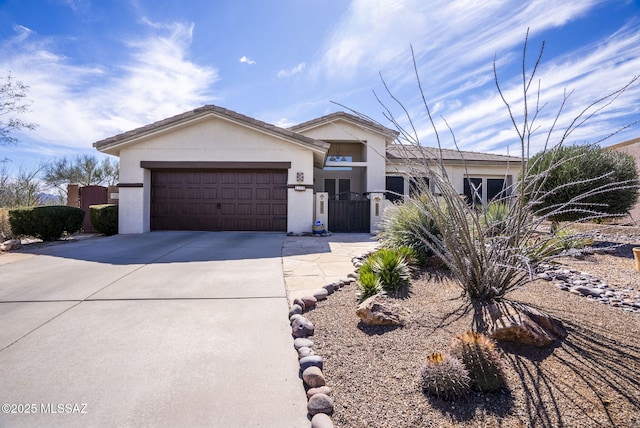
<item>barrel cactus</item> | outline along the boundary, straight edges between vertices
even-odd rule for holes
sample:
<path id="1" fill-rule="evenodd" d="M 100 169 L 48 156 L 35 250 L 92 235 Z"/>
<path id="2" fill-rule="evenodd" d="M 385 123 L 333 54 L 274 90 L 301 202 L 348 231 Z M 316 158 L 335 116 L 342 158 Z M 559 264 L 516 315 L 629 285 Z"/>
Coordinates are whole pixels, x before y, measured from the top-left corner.
<path id="1" fill-rule="evenodd" d="M 427 360 L 421 371 L 421 382 L 423 391 L 439 398 L 446 400 L 454 400 L 467 394 L 470 389 L 470 377 L 467 370 L 459 359 L 447 353 L 433 353 L 427 357 Z"/>
<path id="2" fill-rule="evenodd" d="M 500 390 L 504 383 L 504 379 L 502 359 L 495 346 L 494 341 L 482 334 L 471 331 L 465 333 L 456 337 L 453 342 L 450 349 L 450 353 L 461 360 L 465 367 L 468 371 L 472 381 L 471 385 L 473 389 L 483 392 L 494 392 Z"/>

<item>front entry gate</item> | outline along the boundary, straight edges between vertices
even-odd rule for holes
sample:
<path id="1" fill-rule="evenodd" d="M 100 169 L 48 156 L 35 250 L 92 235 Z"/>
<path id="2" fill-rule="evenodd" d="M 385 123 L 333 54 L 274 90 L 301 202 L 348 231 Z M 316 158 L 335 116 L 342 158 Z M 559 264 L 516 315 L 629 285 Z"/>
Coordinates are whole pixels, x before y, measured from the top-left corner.
<path id="1" fill-rule="evenodd" d="M 368 233 L 370 230 L 370 200 L 358 193 L 348 192 L 336 194 L 329 199 L 328 206 L 328 228 L 330 232 L 353 233 Z"/>

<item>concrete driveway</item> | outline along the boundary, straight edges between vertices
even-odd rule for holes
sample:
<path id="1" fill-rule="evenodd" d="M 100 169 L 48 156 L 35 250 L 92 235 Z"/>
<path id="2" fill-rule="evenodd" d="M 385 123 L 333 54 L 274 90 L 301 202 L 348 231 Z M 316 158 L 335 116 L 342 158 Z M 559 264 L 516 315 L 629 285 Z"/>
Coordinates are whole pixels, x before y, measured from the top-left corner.
<path id="1" fill-rule="evenodd" d="M 123 235 L 48 246 L 22 252 L 15 262 L 0 265 L 0 400 L 0 426 L 56 426 L 73 427 L 102 426 L 307 427 L 306 397 L 298 373 L 298 365 L 287 319 L 287 303 L 282 267 L 283 234 L 261 233 L 154 232 L 140 235 Z"/>

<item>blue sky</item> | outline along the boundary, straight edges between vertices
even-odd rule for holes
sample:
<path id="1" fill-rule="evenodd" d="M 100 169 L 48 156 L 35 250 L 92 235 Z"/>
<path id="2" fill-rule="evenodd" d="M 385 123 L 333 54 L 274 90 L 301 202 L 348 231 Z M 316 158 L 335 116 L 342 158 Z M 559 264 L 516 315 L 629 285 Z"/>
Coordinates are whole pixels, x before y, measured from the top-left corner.
<path id="1" fill-rule="evenodd" d="M 284 127 L 343 109 L 335 101 L 390 126 L 372 91 L 377 92 L 405 126 L 400 109 L 385 93 L 380 74 L 414 119 L 417 133 L 424 145 L 436 144 L 427 122 L 416 85 L 409 47 L 413 45 L 425 93 L 443 135 L 443 146 L 454 146 L 442 118 L 447 120 L 461 149 L 499 153 L 518 153 L 515 131 L 495 88 L 492 71 L 494 56 L 505 95 L 520 116 L 522 47 L 526 31 L 530 27 L 529 64 L 533 62 L 542 41 L 547 41 L 539 74 L 541 104 L 546 106 L 539 115 L 531 151 L 541 149 L 565 90 L 573 91 L 558 124 L 565 125 L 586 105 L 616 89 L 640 73 L 640 2 L 619 0 L 456 1 L 452 0 L 67 0 L 0 0 L 0 74 L 10 73 L 30 87 L 31 111 L 23 118 L 38 124 L 37 130 L 17 134 L 18 145 L 0 146 L 0 156 L 11 159 L 10 166 L 31 165 L 57 157 L 94 152 L 92 142 L 207 104 L 214 104 Z M 595 142 L 640 116 L 640 81 L 620 96 L 612 105 L 571 134 L 568 143 Z M 640 125 L 611 137 L 603 146 L 640 136 Z"/>

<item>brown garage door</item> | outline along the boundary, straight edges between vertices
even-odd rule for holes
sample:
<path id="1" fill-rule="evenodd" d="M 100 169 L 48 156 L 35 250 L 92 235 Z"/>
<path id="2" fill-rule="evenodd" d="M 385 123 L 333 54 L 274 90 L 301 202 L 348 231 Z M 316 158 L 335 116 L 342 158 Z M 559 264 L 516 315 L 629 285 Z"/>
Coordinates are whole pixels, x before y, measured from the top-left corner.
<path id="1" fill-rule="evenodd" d="M 287 213 L 287 170 L 159 170 L 152 171 L 151 204 L 151 230 L 250 231 L 286 231 Z"/>

